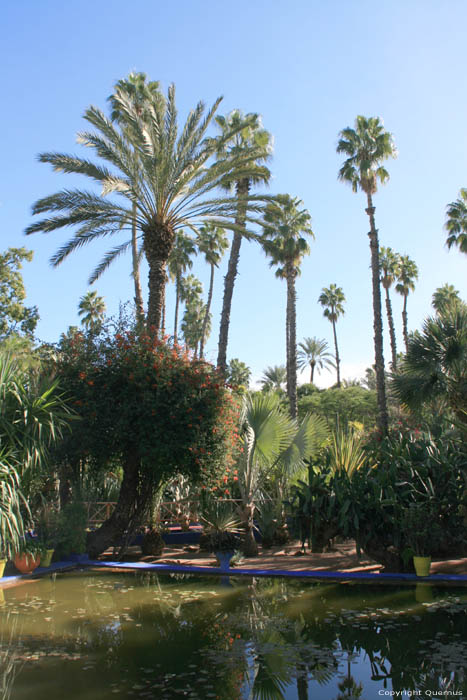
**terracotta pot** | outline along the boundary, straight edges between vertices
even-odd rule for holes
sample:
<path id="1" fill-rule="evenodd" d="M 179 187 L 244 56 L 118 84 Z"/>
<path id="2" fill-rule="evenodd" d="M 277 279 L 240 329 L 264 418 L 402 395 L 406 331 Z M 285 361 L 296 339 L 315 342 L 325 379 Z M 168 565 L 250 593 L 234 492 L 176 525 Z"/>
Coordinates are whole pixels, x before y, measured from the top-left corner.
<path id="1" fill-rule="evenodd" d="M 24 553 L 20 554 L 15 554 L 14 562 L 15 566 L 21 573 L 25 574 L 30 573 L 36 569 L 40 565 L 41 559 L 40 554 L 36 554 Z"/>

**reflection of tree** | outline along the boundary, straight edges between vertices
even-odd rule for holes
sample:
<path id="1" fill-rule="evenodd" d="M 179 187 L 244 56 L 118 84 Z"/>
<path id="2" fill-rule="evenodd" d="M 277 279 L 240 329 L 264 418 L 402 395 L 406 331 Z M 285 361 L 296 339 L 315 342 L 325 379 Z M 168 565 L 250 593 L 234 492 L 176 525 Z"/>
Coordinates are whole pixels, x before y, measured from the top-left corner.
<path id="1" fill-rule="evenodd" d="M 0 700 L 9 700 L 13 687 L 15 679 L 20 670 L 23 663 L 19 660 L 16 641 L 17 637 L 20 636 L 19 619 L 19 615 L 6 612 L 0 615 Z"/>

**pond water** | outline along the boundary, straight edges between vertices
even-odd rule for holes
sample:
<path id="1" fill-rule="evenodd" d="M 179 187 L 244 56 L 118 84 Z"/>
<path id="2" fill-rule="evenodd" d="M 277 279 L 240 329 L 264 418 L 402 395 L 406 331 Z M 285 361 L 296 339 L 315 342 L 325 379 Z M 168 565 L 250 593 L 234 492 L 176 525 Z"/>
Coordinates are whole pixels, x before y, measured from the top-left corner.
<path id="1" fill-rule="evenodd" d="M 100 574 L 84 571 L 45 578 L 0 591 L 0 700 L 102 700 L 121 698 L 216 698 L 220 700 L 306 700 L 361 698 L 398 697 L 467 697 L 467 589 L 435 588 L 425 583 L 410 587 L 312 583 L 302 580 L 196 577 L 192 576 L 121 573 Z"/>

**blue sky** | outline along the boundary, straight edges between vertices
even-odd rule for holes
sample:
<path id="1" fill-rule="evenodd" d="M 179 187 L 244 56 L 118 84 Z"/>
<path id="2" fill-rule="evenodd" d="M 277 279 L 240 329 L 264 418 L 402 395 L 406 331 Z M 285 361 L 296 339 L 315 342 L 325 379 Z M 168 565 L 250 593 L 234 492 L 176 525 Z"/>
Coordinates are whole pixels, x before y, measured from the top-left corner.
<path id="1" fill-rule="evenodd" d="M 311 215 L 316 237 L 297 284 L 298 340 L 311 335 L 332 341 L 332 330 L 317 302 L 322 287 L 335 283 L 342 287 L 347 298 L 346 315 L 337 325 L 344 376 L 357 377 L 373 360 L 370 260 L 364 197 L 336 180 L 342 158 L 335 151 L 339 130 L 353 123 L 357 114 L 381 117 L 397 143 L 399 158 L 388 163 L 391 181 L 375 195 L 376 219 L 381 243 L 415 259 L 421 274 L 414 294 L 409 297 L 409 328 L 416 329 L 429 312 L 433 289 L 449 281 L 467 298 L 467 256 L 445 248 L 445 208 L 467 184 L 467 101 L 465 86 L 467 4 L 463 1 L 395 0 L 376 3 L 365 0 L 290 0 L 242 0 L 228 4 L 203 0 L 181 0 L 171 6 L 155 0 L 64 3 L 58 0 L 5 2 L 2 14 L 2 147 L 3 163 L 0 194 L 0 225 L 5 247 L 25 245 L 36 253 L 24 270 L 29 303 L 39 305 L 38 337 L 53 342 L 71 324 L 76 324 L 78 299 L 87 291 L 87 276 L 107 247 L 104 242 L 76 253 L 55 270 L 48 265 L 49 256 L 69 237 L 66 232 L 25 237 L 22 232 L 32 220 L 30 209 L 34 200 L 65 187 L 88 183 L 55 173 L 35 159 L 39 151 L 79 152 L 75 133 L 86 126 L 81 114 L 91 103 L 103 108 L 115 82 L 135 69 L 164 85 L 175 82 L 180 119 L 201 99 L 209 104 L 222 94 L 221 114 L 234 108 L 262 113 L 264 126 L 275 136 L 270 193 L 284 192 L 302 198 Z M 245 360 L 257 378 L 267 366 L 285 363 L 285 283 L 276 279 L 258 245 L 244 242 L 232 308 L 229 356 Z M 110 314 L 133 295 L 129 258 L 122 259 L 94 286 L 105 298 Z M 207 346 L 208 358 L 215 360 L 226 257 L 217 274 L 213 312 L 213 331 Z M 398 343 L 402 347 L 401 297 L 393 299 Z M 208 270 L 197 260 L 193 270 L 207 286 Z M 173 292 L 168 290 L 168 316 L 172 316 Z M 327 372 L 318 379 L 318 385 L 334 380 Z M 386 327 L 385 359 L 390 358 Z"/>

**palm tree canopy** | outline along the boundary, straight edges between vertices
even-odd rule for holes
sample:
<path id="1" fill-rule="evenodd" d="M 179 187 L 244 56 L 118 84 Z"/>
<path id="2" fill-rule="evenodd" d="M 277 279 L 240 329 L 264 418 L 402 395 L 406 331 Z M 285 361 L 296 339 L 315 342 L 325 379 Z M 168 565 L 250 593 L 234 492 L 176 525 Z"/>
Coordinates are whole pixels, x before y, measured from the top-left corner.
<path id="1" fill-rule="evenodd" d="M 283 384 L 285 384 L 287 376 L 286 370 L 285 366 L 281 365 L 281 366 L 268 367 L 263 373 L 263 377 L 261 381 L 264 390 L 277 389 L 281 389 Z"/>
<path id="2" fill-rule="evenodd" d="M 330 321 L 336 323 L 340 315 L 345 315 L 344 304 L 346 300 L 342 288 L 337 286 L 336 284 L 330 284 L 330 288 L 323 288 L 318 300 L 320 304 L 324 307 L 323 315 Z"/>
<path id="3" fill-rule="evenodd" d="M 397 153 L 392 134 L 384 130 L 384 125 L 381 119 L 377 117 L 368 118 L 358 115 L 355 121 L 354 128 L 348 127 L 340 131 L 337 149 L 337 153 L 343 153 L 348 156 L 340 170 L 338 176 L 341 181 L 348 182 L 352 187 L 352 191 L 357 192 L 359 188 L 368 194 L 376 193 L 378 180 L 383 184 L 389 179 L 389 174 L 382 164 L 388 157 L 396 158 Z"/>
<path id="4" fill-rule="evenodd" d="M 97 291 L 88 291 L 80 300 L 78 310 L 78 314 L 81 318 L 81 322 L 85 327 L 90 328 L 100 324 L 104 317 L 106 307 L 104 297 L 98 296 Z"/>
<path id="5" fill-rule="evenodd" d="M 229 246 L 229 243 L 224 229 L 207 223 L 200 228 L 196 240 L 196 244 L 199 250 L 204 256 L 207 263 L 216 267 L 219 265 L 224 253 Z"/>
<path id="6" fill-rule="evenodd" d="M 193 262 L 191 257 L 197 254 L 194 240 L 181 231 L 177 231 L 174 242 L 174 245 L 168 260 L 168 265 L 169 275 L 172 280 L 173 281 L 185 273 L 188 268 L 192 268 Z"/>
<path id="7" fill-rule="evenodd" d="M 406 296 L 415 289 L 415 282 L 418 278 L 418 268 L 415 262 L 410 259 L 408 255 L 401 255 L 399 258 L 399 266 L 398 270 L 397 283 L 395 288 L 397 292 L 403 296 Z"/>
<path id="8" fill-rule="evenodd" d="M 276 276 L 282 278 L 287 277 L 287 269 L 291 270 L 296 275 L 300 274 L 300 263 L 304 255 L 310 254 L 310 249 L 305 236 L 315 238 L 311 226 L 311 217 L 309 213 L 303 206 L 303 202 L 297 198 L 293 198 L 286 194 L 276 196 L 275 201 L 268 203 L 265 209 L 262 225 L 263 231 L 262 245 L 267 255 L 271 257 L 270 266 L 278 265 Z"/>
<path id="9" fill-rule="evenodd" d="M 203 287 L 201 281 L 194 275 L 191 274 L 181 279 L 180 288 L 180 295 L 182 300 L 188 305 L 200 302 L 202 301 Z"/>
<path id="10" fill-rule="evenodd" d="M 315 366 L 319 370 L 325 367 L 329 370 L 329 365 L 334 366 L 332 353 L 328 351 L 329 347 L 326 340 L 313 337 L 311 338 L 306 338 L 298 345 L 299 349 L 297 355 L 297 365 L 299 369 L 303 369 L 308 366 Z"/>
<path id="11" fill-rule="evenodd" d="M 447 283 L 444 285 L 436 289 L 432 296 L 432 305 L 437 313 L 442 313 L 445 308 L 454 305 L 461 304 L 462 300 L 459 295 L 459 291 L 452 285 Z"/>
<path id="12" fill-rule="evenodd" d="M 381 246 L 379 250 L 380 261 L 381 281 L 382 284 L 385 289 L 390 289 L 390 288 L 397 278 L 399 273 L 400 258 L 399 254 L 394 252 L 390 247 Z"/>
<path id="13" fill-rule="evenodd" d="M 449 249 L 454 246 L 457 246 L 461 252 L 467 254 L 467 189 L 464 188 L 460 190 L 459 197 L 455 202 L 450 203 L 447 207 L 447 219 L 445 224 L 445 228 L 448 233 L 446 243 Z"/>

